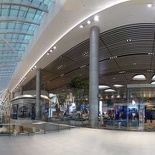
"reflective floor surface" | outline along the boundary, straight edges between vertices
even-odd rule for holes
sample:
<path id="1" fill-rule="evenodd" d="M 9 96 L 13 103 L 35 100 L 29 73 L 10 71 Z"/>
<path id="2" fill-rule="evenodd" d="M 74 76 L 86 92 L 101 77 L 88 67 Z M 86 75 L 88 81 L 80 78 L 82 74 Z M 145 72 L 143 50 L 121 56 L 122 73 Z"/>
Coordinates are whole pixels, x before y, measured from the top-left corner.
<path id="1" fill-rule="evenodd" d="M 82 155 L 86 154 L 91 155 L 149 155 L 154 154 L 155 150 L 155 132 L 142 132 L 124 131 L 102 130 L 98 129 L 78 128 L 73 129 L 61 131 L 59 132 L 55 132 L 47 134 L 26 136 L 26 135 L 7 137 L 9 136 L 0 136 L 0 154 L 3 155 L 65 155 Z"/>

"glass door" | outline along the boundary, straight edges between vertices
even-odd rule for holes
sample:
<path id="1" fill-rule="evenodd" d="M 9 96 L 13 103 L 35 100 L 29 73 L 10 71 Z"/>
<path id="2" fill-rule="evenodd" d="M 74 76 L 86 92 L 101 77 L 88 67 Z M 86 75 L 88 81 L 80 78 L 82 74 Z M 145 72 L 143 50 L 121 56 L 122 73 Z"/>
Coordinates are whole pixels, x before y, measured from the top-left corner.
<path id="1" fill-rule="evenodd" d="M 127 86 L 128 90 L 128 95 L 127 112 L 127 120 L 128 128 L 126 129 L 131 130 L 139 130 L 143 131 L 144 129 L 145 112 L 145 102 L 144 98 L 145 90 L 144 85 L 142 88 L 141 85 L 129 85 Z"/>
<path id="2" fill-rule="evenodd" d="M 127 102 L 128 108 L 128 115 L 127 119 L 128 125 L 128 130 L 134 130 L 155 131 L 155 85 L 153 84 L 133 84 L 127 86 L 128 96 L 128 104 Z"/>

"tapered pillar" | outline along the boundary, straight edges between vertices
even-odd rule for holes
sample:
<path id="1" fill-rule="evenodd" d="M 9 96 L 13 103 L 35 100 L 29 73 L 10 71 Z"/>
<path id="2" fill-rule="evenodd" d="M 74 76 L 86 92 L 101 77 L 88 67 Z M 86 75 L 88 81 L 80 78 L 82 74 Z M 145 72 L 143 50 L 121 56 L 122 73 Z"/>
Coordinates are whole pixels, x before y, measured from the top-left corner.
<path id="1" fill-rule="evenodd" d="M 36 115 L 35 119 L 40 119 L 41 117 L 40 103 L 41 89 L 41 71 L 42 70 L 38 69 L 36 71 L 36 104 L 35 109 Z"/>
<path id="2" fill-rule="evenodd" d="M 100 32 L 99 27 L 95 26 L 93 26 L 90 31 L 90 47 L 89 64 L 89 123 L 91 127 L 97 127 L 98 125 L 98 115 L 99 107 L 98 90 L 98 85 L 99 81 L 98 72 L 98 65 L 99 41 L 99 34 Z"/>

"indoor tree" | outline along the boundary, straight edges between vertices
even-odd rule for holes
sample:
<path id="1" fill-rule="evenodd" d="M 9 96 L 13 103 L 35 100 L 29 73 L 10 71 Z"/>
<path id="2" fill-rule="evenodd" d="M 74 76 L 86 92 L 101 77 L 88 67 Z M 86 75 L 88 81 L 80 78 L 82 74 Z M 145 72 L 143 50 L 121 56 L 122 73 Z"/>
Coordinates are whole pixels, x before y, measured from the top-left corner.
<path id="1" fill-rule="evenodd" d="M 77 111 L 80 111 L 80 106 L 82 101 L 85 94 L 88 93 L 89 86 L 88 81 L 84 80 L 81 75 L 75 77 L 69 82 L 68 87 L 73 90 L 73 94 L 75 95 L 75 100 L 77 104 Z"/>

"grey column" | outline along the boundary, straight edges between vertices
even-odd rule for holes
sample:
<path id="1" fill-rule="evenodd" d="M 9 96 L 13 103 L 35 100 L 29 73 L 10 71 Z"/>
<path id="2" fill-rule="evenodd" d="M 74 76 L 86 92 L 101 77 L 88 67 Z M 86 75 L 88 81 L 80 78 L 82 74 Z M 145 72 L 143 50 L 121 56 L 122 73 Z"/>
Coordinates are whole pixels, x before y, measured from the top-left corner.
<path id="1" fill-rule="evenodd" d="M 12 100 L 15 96 L 15 92 L 12 92 L 11 95 L 10 100 Z"/>
<path id="2" fill-rule="evenodd" d="M 23 95 L 23 86 L 21 84 L 20 89 L 20 95 Z"/>
<path id="3" fill-rule="evenodd" d="M 89 123 L 91 127 L 95 127 L 98 126 L 98 115 L 99 107 L 98 90 L 98 85 L 99 81 L 98 74 L 98 65 L 99 41 L 99 34 L 100 32 L 99 27 L 95 26 L 93 26 L 90 31 L 90 47 L 89 64 Z"/>
<path id="4" fill-rule="evenodd" d="M 40 119 L 41 117 L 40 106 L 40 102 L 41 88 L 41 70 L 39 69 L 37 69 L 36 74 L 36 118 L 34 119 Z"/>

